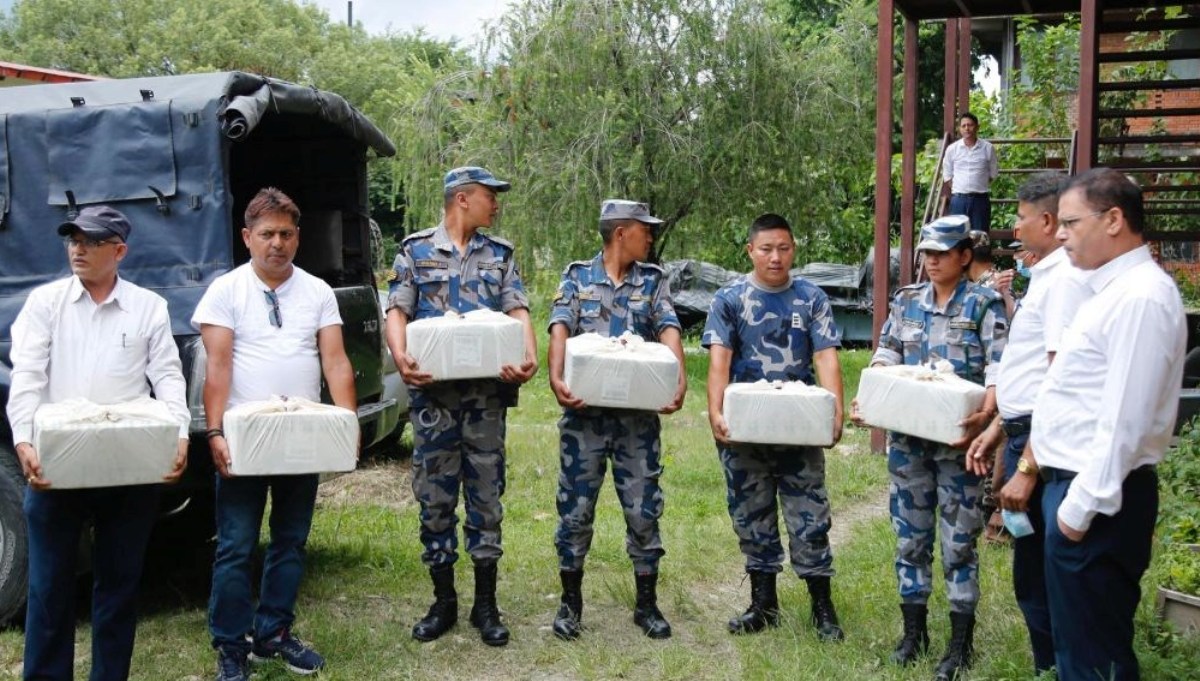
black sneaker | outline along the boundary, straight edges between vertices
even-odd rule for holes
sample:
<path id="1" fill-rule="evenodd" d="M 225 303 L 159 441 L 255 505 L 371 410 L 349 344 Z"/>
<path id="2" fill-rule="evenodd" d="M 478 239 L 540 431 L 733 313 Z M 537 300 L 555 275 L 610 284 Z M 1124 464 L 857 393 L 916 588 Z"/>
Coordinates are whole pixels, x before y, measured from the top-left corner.
<path id="1" fill-rule="evenodd" d="M 244 651 L 220 647 L 218 651 L 218 657 L 216 681 L 248 681 L 249 675 L 247 656 Z"/>
<path id="2" fill-rule="evenodd" d="M 302 675 L 309 675 L 320 671 L 325 665 L 325 659 L 314 650 L 299 639 L 291 635 L 290 631 L 285 629 L 278 635 L 269 639 L 255 641 L 250 655 L 250 662 L 259 663 L 276 658 L 280 658 L 291 672 Z"/>

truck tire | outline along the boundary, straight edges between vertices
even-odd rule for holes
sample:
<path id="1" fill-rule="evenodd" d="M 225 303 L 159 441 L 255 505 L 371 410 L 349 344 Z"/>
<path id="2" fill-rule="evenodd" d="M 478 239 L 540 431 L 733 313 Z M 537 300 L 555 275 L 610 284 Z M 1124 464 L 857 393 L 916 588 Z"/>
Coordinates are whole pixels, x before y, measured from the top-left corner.
<path id="1" fill-rule="evenodd" d="M 27 576 L 28 564 L 26 526 L 22 506 L 25 484 L 15 453 L 8 447 L 0 446 L 0 627 L 5 626 L 21 609 L 27 598 Z"/>

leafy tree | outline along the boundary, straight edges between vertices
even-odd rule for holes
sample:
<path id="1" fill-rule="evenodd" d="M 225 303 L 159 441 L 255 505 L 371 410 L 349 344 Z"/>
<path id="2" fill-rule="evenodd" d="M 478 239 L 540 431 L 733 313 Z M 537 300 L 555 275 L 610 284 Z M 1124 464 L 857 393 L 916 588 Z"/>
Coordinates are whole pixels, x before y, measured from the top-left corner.
<path id="1" fill-rule="evenodd" d="M 423 92 L 391 119 L 389 129 L 403 151 L 398 160 L 405 185 L 413 190 L 406 219 L 412 227 L 432 225 L 440 216 L 440 174 L 453 165 L 478 162 L 514 179 L 514 191 L 505 198 L 503 224 L 497 229 L 525 243 L 526 270 L 545 271 L 551 280 L 567 259 L 589 256 L 596 248 L 595 229 L 599 200 L 616 196 L 646 201 L 667 223 L 655 249 L 661 257 L 697 257 L 744 269 L 741 247 L 746 227 L 756 214 L 770 210 L 789 216 L 799 231 L 802 259 L 857 261 L 870 243 L 869 192 L 873 106 L 874 20 L 867 0 L 848 1 L 837 28 L 810 35 L 797 46 L 761 2 L 726 0 L 526 0 L 513 7 L 493 33 L 484 51 L 500 57 L 471 71 L 413 73 L 402 85 Z"/>

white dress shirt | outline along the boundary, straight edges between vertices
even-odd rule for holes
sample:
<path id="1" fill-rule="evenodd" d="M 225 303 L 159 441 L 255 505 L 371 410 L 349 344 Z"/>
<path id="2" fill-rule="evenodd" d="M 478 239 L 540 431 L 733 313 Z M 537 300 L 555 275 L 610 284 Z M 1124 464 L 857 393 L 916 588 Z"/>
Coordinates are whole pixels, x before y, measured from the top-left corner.
<path id="1" fill-rule="evenodd" d="M 219 277 L 209 286 L 195 310 L 191 322 L 196 329 L 206 324 L 232 329 L 234 333 L 232 374 L 228 407 L 281 395 L 320 401 L 321 368 L 317 336 L 320 329 L 342 323 L 335 293 L 326 282 L 293 265 L 293 274 L 274 290 L 280 309 L 280 326 L 272 325 L 272 306 L 265 294 L 272 289 L 260 280 L 249 262 Z"/>
<path id="2" fill-rule="evenodd" d="M 33 289 L 12 326 L 12 381 L 7 410 L 15 444 L 32 443 L 34 414 L 40 404 L 60 402 L 72 398 L 85 398 L 99 404 L 112 404 L 149 396 L 152 388 L 156 399 L 164 403 L 180 423 L 179 438 L 187 438 L 190 420 L 178 349 L 172 336 L 166 301 L 159 295 L 119 278 L 108 298 L 97 305 L 75 275 Z"/>
<path id="3" fill-rule="evenodd" d="M 990 181 L 998 176 L 999 172 L 998 160 L 992 144 L 982 139 L 977 139 L 975 144 L 969 147 L 960 139 L 951 144 L 946 153 L 942 177 L 951 181 L 951 193 L 985 193 L 989 191 Z"/>
<path id="4" fill-rule="evenodd" d="M 1061 336 L 1078 309 L 1093 293 L 1085 282 L 1085 273 L 1071 265 L 1064 249 L 1059 247 L 1031 267 L 1031 276 L 1028 288 L 1011 320 L 1007 343 L 998 369 L 997 386 L 997 405 L 1002 418 L 1009 419 L 1030 415 L 1033 411 L 1039 388 L 1049 369 L 1048 353 L 1058 353 Z"/>
<path id="5" fill-rule="evenodd" d="M 1088 275 L 1087 282 L 1095 295 L 1080 308 L 1063 337 L 1058 354 L 1040 391 L 1034 410 L 1031 441 L 1036 464 L 1076 472 L 1057 515 L 1067 525 L 1082 532 L 1088 529 L 1096 513 L 1115 515 L 1122 507 L 1122 483 L 1133 469 L 1161 461 L 1171 438 L 1180 396 L 1186 337 L 1186 323 L 1181 298 L 1174 283 L 1153 260 L 1144 245 L 1111 261 Z"/>

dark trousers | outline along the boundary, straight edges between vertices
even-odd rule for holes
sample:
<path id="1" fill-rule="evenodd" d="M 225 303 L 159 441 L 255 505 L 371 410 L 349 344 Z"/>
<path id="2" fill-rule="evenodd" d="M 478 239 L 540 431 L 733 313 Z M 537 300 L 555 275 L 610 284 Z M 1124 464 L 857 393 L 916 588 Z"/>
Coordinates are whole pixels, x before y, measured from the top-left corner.
<path id="1" fill-rule="evenodd" d="M 1115 516 L 1096 515 L 1083 540 L 1073 543 L 1058 530 L 1057 513 L 1071 482 L 1071 475 L 1049 471 L 1043 497 L 1044 521 L 1046 525 L 1045 564 L 1059 681 L 1089 681 L 1100 678 L 1110 681 L 1135 681 L 1140 678 L 1137 660 L 1133 649 L 1134 615 L 1140 596 L 1139 581 L 1151 561 L 1151 538 L 1158 507 L 1157 477 L 1152 466 L 1135 469 L 1127 476 L 1122 487 L 1122 508 Z"/>
<path id="2" fill-rule="evenodd" d="M 303 574 L 305 549 L 311 526 L 319 477 L 312 475 L 253 476 L 217 479 L 216 494 L 217 544 L 208 616 L 213 648 L 227 647 L 248 652 L 250 645 L 244 638 L 251 633 L 256 640 L 269 638 L 290 627 L 295 619 L 294 608 Z M 252 604 L 252 554 L 258 543 L 268 490 L 271 495 L 270 538 L 265 557 L 257 610 Z"/>
<path id="3" fill-rule="evenodd" d="M 136 598 L 147 544 L 158 510 L 160 485 L 133 486 L 70 490 L 26 491 L 24 507 L 28 533 L 29 583 L 25 636 L 24 677 L 26 681 L 63 681 L 73 679 L 74 656 L 76 559 L 84 524 L 91 517 L 94 527 L 92 622 L 93 641 L 90 681 L 122 681 L 128 678 L 136 628 Z"/>
<path id="4" fill-rule="evenodd" d="M 990 196 L 986 194 L 952 194 L 948 206 L 947 214 L 956 215 L 967 215 L 970 221 L 970 229 L 985 231 L 990 231 L 991 213 Z"/>
<path id="5" fill-rule="evenodd" d="M 1036 672 L 1042 673 L 1055 665 L 1055 657 L 1050 612 L 1046 587 L 1045 566 L 1045 520 L 1042 514 L 1043 483 L 1039 480 L 1028 501 L 1028 516 L 1035 533 L 1014 540 L 1012 575 L 1016 600 L 1024 616 L 1031 644 Z M 1004 453 L 1004 479 L 1009 481 L 1015 473 L 1017 461 L 1021 456 L 1029 437 L 1029 431 L 1009 436 Z"/>

